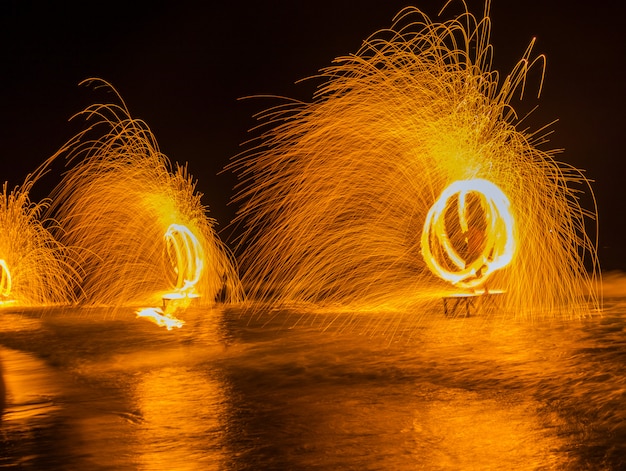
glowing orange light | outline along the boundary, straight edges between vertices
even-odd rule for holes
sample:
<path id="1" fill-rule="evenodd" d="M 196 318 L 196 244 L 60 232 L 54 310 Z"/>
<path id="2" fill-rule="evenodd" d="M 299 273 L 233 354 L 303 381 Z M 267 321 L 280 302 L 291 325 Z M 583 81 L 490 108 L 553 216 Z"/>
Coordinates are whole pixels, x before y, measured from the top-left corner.
<path id="1" fill-rule="evenodd" d="M 73 268 L 71 262 L 76 253 L 55 239 L 50 229 L 56 225 L 54 219 L 42 218 L 42 213 L 48 206 L 48 199 L 38 203 L 31 201 L 29 194 L 34 184 L 45 171 L 51 160 L 45 162 L 33 173 L 28 175 L 23 184 L 10 190 L 6 181 L 0 191 L 0 298 L 2 304 L 11 303 L 26 306 L 41 306 L 72 303 L 80 290 L 81 272 Z"/>
<path id="2" fill-rule="evenodd" d="M 177 293 L 192 294 L 202 274 L 203 268 L 204 252 L 202 247 L 196 236 L 186 226 L 179 224 L 171 224 L 166 231 L 165 236 L 167 251 L 170 261 L 177 276 L 175 287 Z"/>
<path id="3" fill-rule="evenodd" d="M 145 318 L 160 326 L 165 327 L 169 330 L 181 328 L 185 322 L 173 316 L 178 309 L 188 307 L 192 300 L 198 298 L 195 288 L 202 275 L 204 263 L 204 252 L 201 244 L 198 239 L 187 226 L 180 224 L 171 224 L 164 235 L 167 256 L 176 275 L 174 291 L 163 295 L 163 309 L 155 307 L 143 308 L 136 311 L 137 317 Z"/>
<path id="4" fill-rule="evenodd" d="M 491 273 L 508 265 L 515 254 L 515 239 L 514 222 L 510 210 L 510 203 L 505 194 L 492 182 L 482 179 L 455 181 L 444 190 L 427 214 L 421 237 L 422 253 L 425 262 L 432 272 L 455 285 L 465 288 L 472 288 L 484 283 Z M 468 202 L 470 195 L 475 197 L 477 207 L 481 212 L 483 227 L 477 227 L 469 222 L 470 216 L 470 206 Z M 451 207 L 451 201 L 456 197 L 458 220 L 451 230 L 446 217 Z M 455 234 L 457 239 L 462 239 L 460 244 L 454 244 L 452 230 L 461 234 Z M 449 263 L 440 261 L 440 251 Z M 437 246 L 438 250 L 433 253 L 433 246 Z"/>
<path id="5" fill-rule="evenodd" d="M 7 264 L 4 259 L 0 259 L 0 298 L 8 298 L 11 292 L 12 284 L 11 274 Z"/>
<path id="6" fill-rule="evenodd" d="M 180 326 L 173 316 L 174 312 L 188 307 L 193 299 L 201 299 L 213 305 L 218 293 L 228 293 L 223 302 L 239 301 L 243 295 L 233 257 L 216 233 L 215 224 L 195 187 L 196 182 L 184 166 L 173 164 L 160 150 L 155 138 L 145 122 L 132 118 L 121 98 L 109 84 L 97 79 L 89 79 L 86 83 L 107 87 L 120 101 L 114 104 L 93 104 L 80 113 L 92 123 L 58 151 L 55 157 L 63 156 L 71 166 L 51 195 L 51 203 L 45 218 L 59 223 L 54 235 L 64 246 L 73 248 L 75 256 L 66 260 L 82 274 L 79 301 L 87 305 L 106 306 L 110 308 L 139 307 L 139 317 L 153 316 L 158 325 Z M 163 307 L 155 307 L 161 302 Z"/>
<path id="7" fill-rule="evenodd" d="M 144 318 L 152 322 L 161 327 L 166 327 L 168 331 L 174 328 L 181 328 L 185 323 L 185 322 L 172 316 L 171 314 L 165 313 L 159 308 L 144 308 L 136 311 L 137 317 Z"/>
<path id="8" fill-rule="evenodd" d="M 546 58 L 533 52 L 533 41 L 508 75 L 492 69 L 490 2 L 485 2 L 484 17 L 475 17 L 467 10 L 452 20 L 436 22 L 413 6 L 400 11 L 390 27 L 368 37 L 356 53 L 336 58 L 314 78 L 322 81 L 310 101 L 284 100 L 260 115 L 259 137 L 229 165 L 242 180 L 235 201 L 241 204 L 234 223 L 243 229 L 240 239 L 242 279 L 250 298 L 280 303 L 305 303 L 360 310 L 413 308 L 417 303 L 441 302 L 441 276 L 458 287 L 475 288 L 487 280 L 507 291 L 501 309 L 516 316 L 587 315 L 601 302 L 594 285 L 599 273 L 597 234 L 591 230 L 597 213 L 590 184 L 581 171 L 554 159 L 556 152 L 539 148 L 547 140 L 545 130 L 527 131 L 513 107 L 513 95 L 527 93 L 530 68 L 539 68 L 539 92 Z M 480 247 L 476 254 L 463 253 L 471 231 L 478 233 Z M 589 193 L 592 208 L 582 208 L 580 194 Z M 454 182 L 433 207 L 433 202 L 450 182 Z M 473 212 L 479 213 L 480 224 L 473 223 Z"/>

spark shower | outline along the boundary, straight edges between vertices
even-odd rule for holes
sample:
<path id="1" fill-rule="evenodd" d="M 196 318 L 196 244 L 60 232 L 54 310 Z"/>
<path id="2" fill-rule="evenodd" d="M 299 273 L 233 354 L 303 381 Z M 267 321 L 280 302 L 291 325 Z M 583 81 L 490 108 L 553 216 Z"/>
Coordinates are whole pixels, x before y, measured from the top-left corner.
<path id="1" fill-rule="evenodd" d="M 461 292 L 505 292 L 501 311 L 520 317 L 585 315 L 598 308 L 597 209 L 581 207 L 579 192 L 593 193 L 583 172 L 555 159 L 555 152 L 539 149 L 546 141 L 544 128 L 534 132 L 519 129 L 519 118 L 510 102 L 515 93 L 523 94 L 529 69 L 544 69 L 543 55 L 534 56 L 532 42 L 508 76 L 493 70 L 488 1 L 481 19 L 466 12 L 449 21 L 435 22 L 414 7 L 399 12 L 391 27 L 372 34 L 355 54 L 339 57 L 316 77 L 322 81 L 310 103 L 286 99 L 262 114 L 255 141 L 226 167 L 242 179 L 233 201 L 240 206 L 232 226 L 239 229 L 235 252 L 242 271 L 241 283 L 235 258 L 220 240 L 185 165 L 172 167 L 145 122 L 132 118 L 124 102 L 108 83 L 94 78 L 85 82 L 113 90 L 117 103 L 92 105 L 79 114 L 89 125 L 11 192 L 5 183 L 0 214 L 3 229 L 0 239 L 0 301 L 29 305 L 72 304 L 113 307 L 136 306 L 137 313 L 169 328 L 183 325 L 173 312 L 197 299 L 211 304 L 218 296 L 227 301 L 281 305 L 292 304 L 363 311 L 405 310 L 440 302 L 441 297 Z M 65 160 L 69 168 L 47 200 L 37 204 L 28 198 L 32 186 L 55 160 Z M 429 309 L 415 309 L 423 316 Z"/>
<path id="2" fill-rule="evenodd" d="M 527 74 L 534 67 L 544 71 L 544 56 L 534 55 L 532 42 L 508 76 L 493 70 L 488 1 L 481 19 L 466 11 L 451 21 L 435 22 L 415 7 L 406 8 L 397 15 L 391 27 L 372 34 L 355 54 L 339 57 L 313 79 L 322 81 L 310 102 L 283 99 L 260 115 L 251 144 L 228 165 L 242 180 L 234 201 L 241 205 L 235 223 L 244 228 L 239 243 L 242 280 L 251 298 L 262 302 L 303 303 L 356 310 L 403 309 L 440 302 L 441 296 L 487 287 L 506 292 L 501 308 L 519 317 L 586 315 L 601 304 L 596 288 L 599 274 L 596 245 L 596 208 L 582 208 L 578 196 L 582 190 L 594 195 L 583 172 L 555 159 L 555 152 L 538 148 L 546 141 L 544 128 L 534 132 L 517 129 L 520 120 L 511 103 L 512 96 L 525 93 Z M 460 188 L 465 182 L 481 182 L 480 187 Z"/>

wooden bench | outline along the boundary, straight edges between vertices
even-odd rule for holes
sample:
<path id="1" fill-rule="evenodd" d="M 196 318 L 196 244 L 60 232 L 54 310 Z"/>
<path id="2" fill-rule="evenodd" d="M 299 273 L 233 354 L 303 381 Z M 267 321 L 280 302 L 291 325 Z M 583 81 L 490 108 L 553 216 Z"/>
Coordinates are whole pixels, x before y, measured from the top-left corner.
<path id="1" fill-rule="evenodd" d="M 459 310 L 464 310 L 465 317 L 469 317 L 473 308 L 478 308 L 477 301 L 480 301 L 483 307 L 497 308 L 497 298 L 501 295 L 505 293 L 505 291 L 499 290 L 491 291 L 479 291 L 463 293 L 453 293 L 442 297 L 444 310 L 444 314 L 448 317 L 456 316 Z M 448 305 L 449 301 L 451 305 Z"/>

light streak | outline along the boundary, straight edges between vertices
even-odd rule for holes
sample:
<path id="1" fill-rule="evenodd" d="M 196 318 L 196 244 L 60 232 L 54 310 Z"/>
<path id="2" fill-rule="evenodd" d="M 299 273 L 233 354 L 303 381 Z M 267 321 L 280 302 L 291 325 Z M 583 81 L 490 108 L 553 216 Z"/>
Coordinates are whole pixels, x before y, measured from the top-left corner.
<path id="1" fill-rule="evenodd" d="M 508 76 L 491 69 L 490 19 L 488 1 L 482 19 L 466 13 L 450 21 L 434 22 L 415 7 L 399 12 L 391 27 L 371 35 L 355 54 L 339 57 L 313 79 L 321 81 L 311 102 L 285 100 L 258 116 L 261 121 L 249 146 L 228 166 L 241 180 L 234 202 L 241 206 L 232 225 L 243 228 L 237 249 L 245 288 L 252 300 L 281 304 L 302 303 L 358 310 L 407 309 L 441 301 L 441 292 L 452 289 L 431 271 L 424 260 L 421 234 L 430 209 L 452 181 L 491 181 L 507 198 L 516 224 L 502 223 L 507 241 L 518 248 L 507 266 L 509 248 L 504 248 L 502 257 L 490 260 L 489 286 L 506 292 L 501 309 L 514 316 L 585 316 L 601 304 L 595 283 L 598 277 L 596 208 L 589 182 L 581 171 L 554 159 L 557 151 L 545 150 L 547 126 L 533 132 L 523 128 L 511 102 L 513 94 L 526 92 L 528 70 L 538 68 L 543 81 L 544 56 L 533 56 L 532 42 Z M 487 215 L 501 211 L 479 195 Z M 582 206 L 580 196 L 585 191 L 593 201 L 591 210 Z"/>
<path id="2" fill-rule="evenodd" d="M 515 251 L 515 239 L 514 222 L 508 199 L 497 186 L 487 180 L 475 179 L 454 182 L 446 188 L 427 214 L 421 238 L 422 255 L 429 269 L 435 274 L 457 286 L 464 288 L 474 288 L 484 283 L 491 273 L 508 265 L 513 258 Z M 457 213 L 456 224 L 448 224 L 447 217 L 452 199 L 456 199 Z M 432 250 L 433 245 L 438 246 L 449 263 L 439 260 Z M 475 199 L 474 215 L 470 215 L 470 195 Z M 457 244 L 452 243 L 457 238 Z"/>

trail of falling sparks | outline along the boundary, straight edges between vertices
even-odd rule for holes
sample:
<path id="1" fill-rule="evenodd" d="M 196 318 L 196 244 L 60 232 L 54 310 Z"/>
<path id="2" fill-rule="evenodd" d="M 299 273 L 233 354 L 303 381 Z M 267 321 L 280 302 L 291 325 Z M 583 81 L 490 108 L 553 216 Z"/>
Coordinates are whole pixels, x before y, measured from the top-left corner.
<path id="1" fill-rule="evenodd" d="M 429 247 L 435 236 L 421 237 L 422 227 L 440 223 L 428 211 L 454 182 L 491 182 L 507 200 L 516 221 L 499 221 L 506 214 L 490 193 L 478 194 L 479 206 L 507 241 L 502 249 L 498 236 L 488 242 L 495 253 L 465 268 L 465 261 L 450 262 L 473 272 L 486 260 L 490 286 L 507 291 L 502 309 L 519 317 L 587 315 L 601 303 L 595 285 L 599 275 L 595 234 L 586 233 L 597 213 L 582 208 L 578 197 L 582 190 L 594 195 L 581 171 L 554 160 L 555 151 L 539 150 L 546 137 L 516 129 L 517 116 L 510 103 L 513 94 L 524 91 L 528 71 L 534 66 L 543 70 L 544 56 L 532 57 L 532 42 L 514 69 L 502 79 L 491 67 L 489 1 L 480 21 L 467 11 L 453 20 L 437 23 L 414 7 L 400 11 L 391 28 L 371 35 L 356 54 L 338 58 L 316 78 L 324 80 L 310 103 L 287 100 L 260 116 L 259 137 L 228 166 L 242 179 L 235 201 L 241 207 L 233 223 L 244 228 L 239 244 L 242 280 L 251 299 L 282 304 L 294 302 L 361 310 L 391 308 L 396 310 L 440 301 L 440 294 L 474 286 L 463 274 L 456 278 L 457 288 L 444 282 L 429 269 Z M 464 238 L 461 226 L 447 228 L 449 240 Z M 509 264 L 510 245 L 515 242 L 518 249 Z M 460 192 L 476 192 L 468 187 Z"/>
<path id="2" fill-rule="evenodd" d="M 157 305 L 163 302 L 163 307 L 141 308 L 137 311 L 141 317 L 150 316 L 169 327 L 183 324 L 172 316 L 176 310 L 187 307 L 192 300 L 211 305 L 220 293 L 226 292 L 225 301 L 238 301 L 243 296 L 233 257 L 214 231 L 214 221 L 208 217 L 192 178 L 185 167 L 177 166 L 172 172 L 169 160 L 160 152 L 154 137 L 145 123 L 132 118 L 119 95 L 120 104 L 92 105 L 81 113 L 93 124 L 70 142 L 59 152 L 73 165 L 53 192 L 50 213 L 63 229 L 57 236 L 65 245 L 75 247 L 81 256 L 76 262 L 84 272 L 81 302 L 88 305 L 103 305 L 111 307 Z M 93 79 L 86 82 L 113 89 L 108 83 Z"/>

